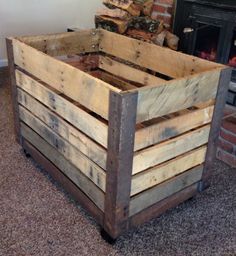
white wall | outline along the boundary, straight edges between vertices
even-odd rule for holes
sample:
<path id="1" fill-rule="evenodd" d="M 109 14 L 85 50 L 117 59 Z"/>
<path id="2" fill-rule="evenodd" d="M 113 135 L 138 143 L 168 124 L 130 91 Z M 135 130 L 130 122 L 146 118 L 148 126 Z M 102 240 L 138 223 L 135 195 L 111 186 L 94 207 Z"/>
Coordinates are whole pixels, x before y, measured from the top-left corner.
<path id="1" fill-rule="evenodd" d="M 5 38 L 9 36 L 28 35 L 32 35 L 61 32 L 66 31 L 67 27 L 73 26 L 83 28 L 89 28 L 94 27 L 94 17 L 96 10 L 101 6 L 102 0 L 0 0 L 0 66 L 6 65 L 6 58 Z"/>

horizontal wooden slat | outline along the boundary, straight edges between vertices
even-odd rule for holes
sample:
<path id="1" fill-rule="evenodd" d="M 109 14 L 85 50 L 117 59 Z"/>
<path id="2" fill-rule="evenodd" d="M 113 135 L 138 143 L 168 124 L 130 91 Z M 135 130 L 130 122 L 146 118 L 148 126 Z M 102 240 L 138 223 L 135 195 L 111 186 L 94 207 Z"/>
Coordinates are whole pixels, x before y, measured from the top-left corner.
<path id="1" fill-rule="evenodd" d="M 96 30 L 85 30 L 83 31 L 67 33 L 62 33 L 46 35 L 28 36 L 22 37 L 18 37 L 19 40 L 38 50 L 43 52 L 51 56 L 55 56 L 70 55 L 88 52 L 94 52 L 98 51 L 99 33 L 96 32 Z"/>
<path id="2" fill-rule="evenodd" d="M 123 91 L 127 90 L 131 90 L 137 88 L 137 87 L 128 82 L 127 82 L 120 78 L 116 77 L 115 76 L 104 71 L 100 71 L 100 70 L 98 71 L 94 71 L 97 72 L 99 74 L 99 78 L 108 83 L 122 90 Z"/>
<path id="3" fill-rule="evenodd" d="M 126 79 L 130 81 L 136 82 L 142 84 L 146 86 L 153 85 L 158 85 L 162 84 L 166 82 L 166 80 L 156 77 L 145 72 L 141 70 L 139 70 L 127 65 L 114 60 L 108 57 L 100 56 L 99 67 L 100 68 L 115 75 Z"/>
<path id="4" fill-rule="evenodd" d="M 101 29 L 101 40 L 99 48 L 101 51 L 131 62 L 154 71 L 161 73 L 173 78 L 178 78 L 189 75 L 212 69 L 218 67 L 222 67 L 222 65 L 214 63 L 195 57 L 181 53 L 165 48 L 138 40 L 127 37 Z"/>
<path id="5" fill-rule="evenodd" d="M 100 121 L 81 109 L 51 90 L 42 84 L 21 72 L 16 69 L 16 77 L 17 85 L 38 100 L 69 122 L 84 133 L 106 148 L 107 146 L 108 126 Z"/>
<path id="6" fill-rule="evenodd" d="M 98 68 L 99 56 L 96 52 L 96 54 L 94 54 L 88 53 L 90 54 L 76 55 L 69 55 L 56 57 L 57 59 L 66 63 L 89 74 L 91 70 L 94 70 Z"/>
<path id="7" fill-rule="evenodd" d="M 94 162 L 104 169 L 106 168 L 106 154 L 107 156 L 106 150 L 94 142 L 82 133 L 70 125 L 57 115 L 55 114 L 32 97 L 23 91 L 18 88 L 18 102 L 30 111 L 38 118 L 42 121 L 54 131 L 74 146 L 80 151 Z"/>
<path id="8" fill-rule="evenodd" d="M 131 199 L 130 208 L 130 216 L 134 215 L 146 208 L 147 208 L 156 203 L 170 196 L 195 183 L 201 179 L 202 174 L 203 170 L 203 166 L 198 166 L 189 171 L 185 172 L 185 173 L 178 176 L 153 188 L 146 191 L 135 196 Z"/>
<path id="9" fill-rule="evenodd" d="M 156 87 L 144 87 L 139 89 L 138 105 L 137 116 L 137 123 L 140 122 L 162 116 L 181 110 L 194 106 L 199 103 L 205 102 L 210 100 L 215 99 L 220 75 L 220 68 L 215 70 L 206 72 L 186 78 L 169 81 L 165 85 Z"/>
<path id="10" fill-rule="evenodd" d="M 137 214 L 132 216 L 129 219 L 129 228 L 137 227 L 137 226 L 142 224 L 154 218 L 157 218 L 168 210 L 175 207 L 189 199 L 194 197 L 198 192 L 199 183 L 198 182 L 172 195 L 165 199 L 160 201 L 145 209 L 144 209 Z M 190 204 L 189 207 L 191 207 Z"/>
<path id="11" fill-rule="evenodd" d="M 73 146 L 69 143 L 63 139 L 49 128 L 42 122 L 27 110 L 20 106 L 20 119 L 30 127 L 49 143 L 52 146 L 56 149 L 68 160 L 80 170 L 85 175 L 97 185 L 101 190 L 105 191 L 105 187 L 106 175 L 105 171 L 90 160 Z"/>
<path id="12" fill-rule="evenodd" d="M 49 144 L 31 129 L 27 126 L 21 122 L 21 132 L 22 136 L 34 146 L 45 156 L 57 167 L 71 180 L 98 206 L 103 212 L 104 208 L 104 193 L 91 181 L 87 177 L 83 175 L 79 169 L 78 169 L 67 160 L 53 147 Z"/>
<path id="13" fill-rule="evenodd" d="M 144 148 L 155 144 L 170 138 L 177 136 L 194 128 L 202 126 L 211 122 L 213 114 L 214 106 L 209 106 L 205 108 L 193 111 L 189 111 L 179 116 L 157 122 L 157 123 L 144 128 L 138 130 L 135 135 L 135 151 L 139 150 Z"/>
<path id="14" fill-rule="evenodd" d="M 188 133 L 167 141 L 154 146 L 135 153 L 133 161 L 133 174 L 136 174 L 151 167 L 155 166 L 166 161 L 183 154 L 207 143 L 208 141 L 210 129 L 210 124 L 203 127 Z"/>
<path id="15" fill-rule="evenodd" d="M 17 40 L 13 39 L 13 47 L 15 64 L 52 87 L 96 113 L 106 119 L 108 119 L 109 97 L 110 91 L 120 92 L 120 90 L 72 66 L 47 55 Z"/>
<path id="16" fill-rule="evenodd" d="M 132 196 L 161 183 L 192 168 L 201 164 L 205 161 L 206 150 L 206 146 L 205 146 L 198 149 L 185 154 L 179 157 L 157 166 L 144 172 L 139 173 L 132 178 L 131 192 L 131 196 Z"/>

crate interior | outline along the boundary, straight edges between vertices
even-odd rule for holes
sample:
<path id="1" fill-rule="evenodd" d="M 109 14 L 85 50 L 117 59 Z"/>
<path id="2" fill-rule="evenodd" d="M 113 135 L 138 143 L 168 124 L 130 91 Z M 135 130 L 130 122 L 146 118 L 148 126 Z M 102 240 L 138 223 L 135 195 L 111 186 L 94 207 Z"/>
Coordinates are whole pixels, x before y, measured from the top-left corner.
<path id="1" fill-rule="evenodd" d="M 57 59 L 62 61 L 79 69 L 82 71 L 86 72 L 94 77 L 99 79 L 123 91 L 127 91 L 140 88 L 145 86 L 161 84 L 174 79 L 165 75 L 142 67 L 134 64 L 130 62 L 107 54 L 97 52 L 95 53 L 84 53 L 76 55 L 72 55 L 56 56 Z M 135 74 L 127 78 L 127 71 L 122 73 L 125 69 L 129 69 L 143 75 L 143 79 L 141 80 L 135 76 Z M 117 65 L 114 69 L 110 67 Z"/>
<path id="2" fill-rule="evenodd" d="M 21 37 L 20 40 L 33 47 L 55 58 L 108 83 L 122 91 L 126 91 L 140 88 L 146 86 L 153 86 L 162 85 L 174 79 L 179 79 L 206 71 L 221 67 L 220 65 L 198 58 L 175 52 L 169 49 L 152 45 L 129 38 L 130 44 L 127 44 L 120 35 L 101 30 L 92 30 L 84 32 L 72 32 L 70 36 L 61 35 L 26 37 Z M 161 54 L 152 55 L 157 49 Z M 149 51 L 148 47 L 155 47 Z M 156 62 L 160 64 L 155 66 Z M 127 47 L 128 51 L 124 51 Z"/>

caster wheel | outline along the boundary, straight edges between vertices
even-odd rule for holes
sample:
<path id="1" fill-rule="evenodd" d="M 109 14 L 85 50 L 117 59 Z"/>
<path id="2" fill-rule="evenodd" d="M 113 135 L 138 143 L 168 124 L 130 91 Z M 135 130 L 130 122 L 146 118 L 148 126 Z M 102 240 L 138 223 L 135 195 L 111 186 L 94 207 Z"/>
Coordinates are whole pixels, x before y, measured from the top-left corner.
<path id="1" fill-rule="evenodd" d="M 187 199 L 187 202 L 191 202 L 194 198 L 195 197 L 189 197 L 191 198 Z"/>
<path id="2" fill-rule="evenodd" d="M 101 236 L 108 244 L 113 245 L 116 243 L 116 239 L 114 239 L 103 229 L 101 229 L 101 233 L 100 231 Z"/>
<path id="3" fill-rule="evenodd" d="M 24 148 L 24 153 L 26 157 L 26 158 L 30 158 L 31 156 Z"/>
<path id="4" fill-rule="evenodd" d="M 198 191 L 201 193 L 210 187 L 210 183 L 207 181 L 200 181 L 198 187 Z"/>

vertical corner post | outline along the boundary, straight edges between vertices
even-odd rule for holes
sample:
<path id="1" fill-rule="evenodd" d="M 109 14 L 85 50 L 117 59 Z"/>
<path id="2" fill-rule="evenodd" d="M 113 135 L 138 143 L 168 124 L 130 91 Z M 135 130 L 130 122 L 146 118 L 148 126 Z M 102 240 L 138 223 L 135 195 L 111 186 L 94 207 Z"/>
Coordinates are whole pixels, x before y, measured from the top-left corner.
<path id="1" fill-rule="evenodd" d="M 216 153 L 218 140 L 220 132 L 221 125 L 223 117 L 224 110 L 229 84 L 231 80 L 232 68 L 226 68 L 221 71 L 218 87 L 218 90 L 216 98 L 215 106 L 211 127 L 209 138 L 208 147 L 206 155 L 206 159 L 203 172 L 202 180 L 199 185 L 199 190 L 200 192 L 204 190 L 204 189 L 208 187 L 208 180 L 211 175 L 213 166 L 213 163 L 216 158 Z"/>
<path id="2" fill-rule="evenodd" d="M 106 193 L 105 200 L 104 230 L 115 240 L 120 234 L 128 229 L 129 207 L 130 201 L 131 185 L 133 162 L 135 133 L 137 109 L 138 92 L 133 92 L 121 94 L 110 91 L 109 118 L 108 145 L 107 168 Z"/>
<path id="3" fill-rule="evenodd" d="M 7 38 L 6 41 L 7 50 L 8 62 L 9 71 L 10 81 L 11 91 L 12 99 L 13 111 L 14 121 L 15 131 L 16 141 L 21 144 L 20 128 L 19 109 L 17 102 L 18 102 L 17 97 L 17 89 L 15 72 L 14 55 L 13 47 L 13 43 L 11 39 Z"/>

